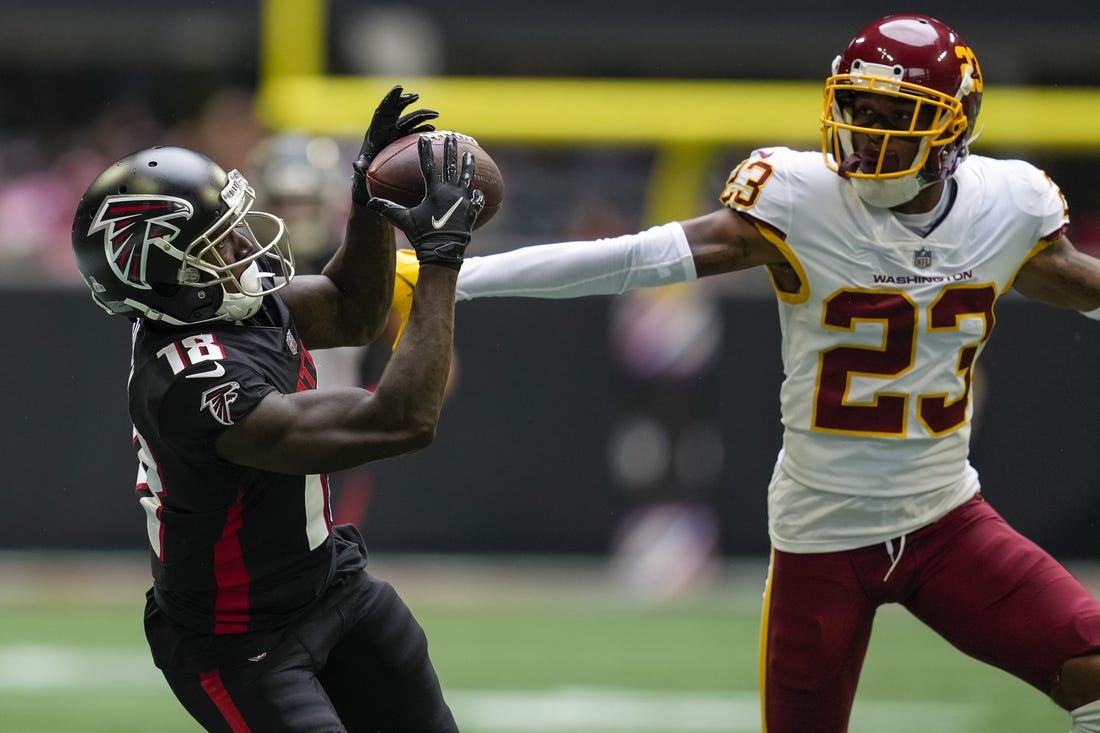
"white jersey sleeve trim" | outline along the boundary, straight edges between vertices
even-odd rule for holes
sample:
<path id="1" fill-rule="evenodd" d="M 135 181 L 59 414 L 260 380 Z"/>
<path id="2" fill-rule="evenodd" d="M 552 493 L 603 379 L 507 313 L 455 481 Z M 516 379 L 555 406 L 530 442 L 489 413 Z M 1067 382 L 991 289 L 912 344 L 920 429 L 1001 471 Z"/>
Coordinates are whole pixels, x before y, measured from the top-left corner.
<path id="1" fill-rule="evenodd" d="M 689 244 L 682 227 L 678 222 L 671 222 L 634 234 L 590 241 L 573 241 L 525 247 L 498 254 L 466 259 L 459 275 L 456 300 L 490 297 L 526 297 L 563 299 L 594 295 L 615 295 L 629 290 L 695 280 L 697 275 Z"/>

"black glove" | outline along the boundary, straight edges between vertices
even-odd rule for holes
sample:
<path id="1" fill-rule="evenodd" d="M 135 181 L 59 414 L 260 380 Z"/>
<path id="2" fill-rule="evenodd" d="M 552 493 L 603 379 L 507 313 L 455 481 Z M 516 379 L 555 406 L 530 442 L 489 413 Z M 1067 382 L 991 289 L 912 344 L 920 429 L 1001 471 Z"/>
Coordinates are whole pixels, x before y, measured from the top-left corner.
<path id="1" fill-rule="evenodd" d="M 418 100 L 419 95 L 414 93 L 404 94 L 402 86 L 397 85 L 390 90 L 380 103 L 374 113 L 370 125 L 365 134 L 358 158 L 353 164 L 354 172 L 352 190 L 353 201 L 360 205 L 366 204 L 371 196 L 366 176 L 369 164 L 378 153 L 388 145 L 400 138 L 414 133 L 429 132 L 436 128 L 430 124 L 421 124 L 438 116 L 438 111 L 427 109 L 419 109 L 402 116 L 403 109 Z"/>
<path id="2" fill-rule="evenodd" d="M 484 196 L 480 190 L 472 189 L 473 157 L 469 152 L 464 153 L 460 171 L 458 163 L 458 146 L 456 137 L 451 133 L 444 138 L 443 155 L 443 173 L 436 175 L 432 141 L 426 137 L 420 137 L 418 147 L 421 169 L 426 185 L 425 197 L 416 207 L 407 208 L 388 200 L 374 197 L 369 200 L 369 208 L 382 214 L 405 233 L 416 252 L 421 265 L 431 264 L 442 265 L 458 270 L 461 266 L 465 250 L 470 240 L 472 228 L 484 206 Z"/>

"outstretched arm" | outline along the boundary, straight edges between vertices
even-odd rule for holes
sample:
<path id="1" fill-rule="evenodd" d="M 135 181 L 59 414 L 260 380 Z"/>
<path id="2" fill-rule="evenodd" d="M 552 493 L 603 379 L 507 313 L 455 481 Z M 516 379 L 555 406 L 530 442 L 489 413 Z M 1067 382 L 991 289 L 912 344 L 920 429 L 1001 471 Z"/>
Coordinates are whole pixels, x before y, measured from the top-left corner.
<path id="1" fill-rule="evenodd" d="M 576 241 L 530 246 L 494 255 L 471 258 L 460 275 L 457 297 L 461 300 L 477 298 L 514 296 L 546 298 L 570 298 L 588 295 L 616 294 L 636 288 L 693 280 L 696 276 L 688 242 L 679 223 L 673 222 L 635 234 L 591 241 Z"/>
<path id="2" fill-rule="evenodd" d="M 471 258 L 460 275 L 457 296 L 460 300 L 509 296 L 545 298 L 571 298 L 592 295 L 613 295 L 637 288 L 660 286 L 757 266 L 785 262 L 777 249 L 760 234 L 752 224 L 732 210 L 724 208 L 694 219 L 657 226 L 639 233 L 612 238 L 531 246 L 489 256 Z"/>
<path id="3" fill-rule="evenodd" d="M 1032 257 L 1020 270 L 1013 284 L 1014 288 L 1025 296 L 1053 306 L 1075 309 L 1090 317 L 1100 320 L 1100 260 L 1078 251 L 1066 236 L 1061 236 L 1049 246 Z"/>
<path id="4" fill-rule="evenodd" d="M 375 111 L 358 156 L 353 165 L 352 203 L 343 243 L 323 269 L 321 275 L 296 277 L 283 291 L 283 297 L 293 314 L 301 336 L 309 348 L 368 344 L 380 335 L 386 324 L 393 292 L 395 238 L 392 226 L 384 217 L 368 208 L 370 194 L 365 175 L 371 160 L 387 145 L 403 136 L 434 129 L 427 121 L 437 116 L 436 111 L 423 109 L 403 114 L 404 110 L 418 99 L 418 94 L 404 94 L 401 86 L 395 86 L 383 99 Z"/>

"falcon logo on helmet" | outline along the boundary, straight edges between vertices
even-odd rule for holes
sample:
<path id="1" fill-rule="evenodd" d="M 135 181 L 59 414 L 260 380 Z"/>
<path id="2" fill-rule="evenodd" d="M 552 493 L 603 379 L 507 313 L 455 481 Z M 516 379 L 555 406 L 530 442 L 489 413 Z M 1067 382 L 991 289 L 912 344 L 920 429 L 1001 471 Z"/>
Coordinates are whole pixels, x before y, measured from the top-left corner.
<path id="1" fill-rule="evenodd" d="M 223 425 L 230 426 L 234 424 L 229 406 L 236 400 L 240 386 L 238 382 L 228 382 L 207 390 L 202 394 L 200 410 L 208 409 L 214 418 Z"/>
<path id="2" fill-rule="evenodd" d="M 88 235 L 103 231 L 105 254 L 112 270 L 119 279 L 137 288 L 148 290 L 151 286 L 146 277 L 149 247 L 161 242 L 170 243 L 180 234 L 180 228 L 173 223 L 174 219 L 190 220 L 194 210 L 188 201 L 175 197 L 136 195 L 114 195 L 104 199 L 89 228 Z"/>

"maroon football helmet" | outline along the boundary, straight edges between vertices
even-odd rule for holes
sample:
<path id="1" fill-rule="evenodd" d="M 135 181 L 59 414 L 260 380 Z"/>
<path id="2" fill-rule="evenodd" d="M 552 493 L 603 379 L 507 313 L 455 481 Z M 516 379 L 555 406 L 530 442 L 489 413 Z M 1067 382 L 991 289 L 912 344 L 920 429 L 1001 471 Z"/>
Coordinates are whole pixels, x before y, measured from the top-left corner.
<path id="1" fill-rule="evenodd" d="M 937 20 L 921 15 L 892 15 L 877 20 L 860 31 L 833 63 L 832 74 L 826 81 L 822 119 L 823 149 L 828 166 L 846 178 L 882 180 L 912 177 L 907 188 L 919 188 L 950 177 L 967 154 L 981 103 L 983 80 L 974 52 L 953 30 Z M 853 115 L 854 104 L 868 92 L 912 103 L 911 114 L 903 115 L 904 124 L 891 124 L 876 114 L 870 123 Z M 886 147 L 893 135 L 919 141 L 918 151 L 909 165 L 886 165 Z M 874 145 L 862 150 L 853 149 L 853 132 L 876 136 Z"/>

